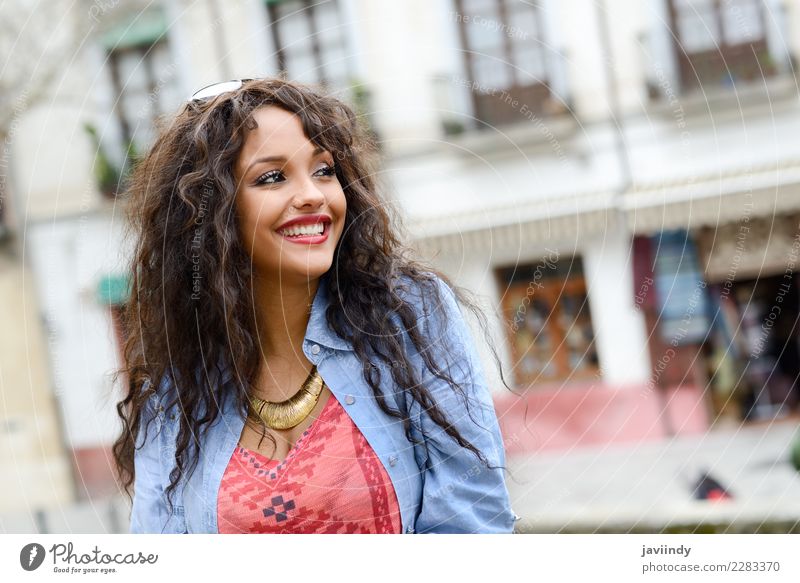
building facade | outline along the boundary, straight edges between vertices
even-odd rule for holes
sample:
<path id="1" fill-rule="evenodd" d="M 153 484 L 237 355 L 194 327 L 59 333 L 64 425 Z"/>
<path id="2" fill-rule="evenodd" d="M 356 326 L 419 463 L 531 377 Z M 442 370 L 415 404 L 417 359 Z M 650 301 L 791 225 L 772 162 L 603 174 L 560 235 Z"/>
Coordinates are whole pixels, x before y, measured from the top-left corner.
<path id="1" fill-rule="evenodd" d="M 782 357 L 783 379 L 765 392 L 757 388 L 758 376 L 781 359 L 773 353 L 797 332 L 783 323 L 797 313 L 795 267 L 798 233 L 800 146 L 793 138 L 800 116 L 794 66 L 800 50 L 800 2 L 793 0 L 618 0 L 602 2 L 587 0 L 409 0 L 385 4 L 366 0 L 204 1 L 164 0 L 104 12 L 97 3 L 90 14 L 102 25 L 71 61 L 50 100 L 25 112 L 14 148 L 15 206 L 24 210 L 26 259 L 36 282 L 37 298 L 51 341 L 48 347 L 63 434 L 79 480 L 78 496 L 91 497 L 112 491 L 108 448 L 118 429 L 113 404 L 120 394 L 110 373 L 119 363 L 120 335 L 117 316 L 125 295 L 124 259 L 128 250 L 116 188 L 132 154 L 149 146 L 158 117 L 175 110 L 194 90 L 219 80 L 277 75 L 325 85 L 364 114 L 380 139 L 388 197 L 402 210 L 410 239 L 421 254 L 463 286 L 476 292 L 489 317 L 491 342 L 479 341 L 511 453 L 704 431 L 720 419 L 740 420 L 780 414 L 797 405 L 790 358 Z M 780 325 L 760 337 L 780 294 Z M 498 351 L 510 392 L 491 365 L 490 345 Z M 753 371 L 743 389 L 736 381 L 746 363 Z"/>

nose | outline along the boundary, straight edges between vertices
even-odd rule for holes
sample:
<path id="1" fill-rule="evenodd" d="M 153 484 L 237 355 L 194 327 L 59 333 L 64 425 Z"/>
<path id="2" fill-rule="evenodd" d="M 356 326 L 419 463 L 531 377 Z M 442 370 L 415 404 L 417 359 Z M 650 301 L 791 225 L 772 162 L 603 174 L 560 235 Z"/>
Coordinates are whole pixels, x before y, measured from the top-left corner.
<path id="1" fill-rule="evenodd" d="M 312 179 L 308 178 L 300 185 L 294 197 L 293 205 L 298 209 L 307 208 L 317 208 L 325 203 L 326 197 L 324 193 Z"/>

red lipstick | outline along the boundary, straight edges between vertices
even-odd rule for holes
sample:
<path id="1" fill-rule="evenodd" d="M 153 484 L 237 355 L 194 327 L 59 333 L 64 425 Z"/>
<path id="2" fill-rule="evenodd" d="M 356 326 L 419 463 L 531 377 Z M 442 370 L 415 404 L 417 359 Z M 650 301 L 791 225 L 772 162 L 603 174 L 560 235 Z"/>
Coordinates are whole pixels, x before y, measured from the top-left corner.
<path id="1" fill-rule="evenodd" d="M 324 243 L 328 238 L 332 219 L 327 215 L 318 214 L 314 215 L 304 215 L 296 217 L 284 223 L 276 230 L 284 239 L 293 243 L 311 245 Z M 322 232 L 308 233 L 287 234 L 281 231 L 291 230 L 293 227 L 297 227 L 305 225 L 318 225 L 322 224 Z"/>

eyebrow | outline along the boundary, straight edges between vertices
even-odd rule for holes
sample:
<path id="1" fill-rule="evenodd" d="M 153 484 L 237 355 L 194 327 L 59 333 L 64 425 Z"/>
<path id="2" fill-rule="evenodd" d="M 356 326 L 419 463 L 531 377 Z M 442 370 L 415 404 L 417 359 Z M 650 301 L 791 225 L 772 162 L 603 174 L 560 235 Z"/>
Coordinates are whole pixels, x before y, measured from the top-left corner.
<path id="1" fill-rule="evenodd" d="M 283 155 L 274 155 L 272 156 L 262 157 L 257 159 L 250 163 L 246 170 L 245 169 L 245 174 L 250 171 L 251 168 L 257 164 L 270 162 L 277 161 L 286 161 L 289 159 Z M 312 158 L 326 151 L 322 146 L 317 146 L 312 153 Z"/>

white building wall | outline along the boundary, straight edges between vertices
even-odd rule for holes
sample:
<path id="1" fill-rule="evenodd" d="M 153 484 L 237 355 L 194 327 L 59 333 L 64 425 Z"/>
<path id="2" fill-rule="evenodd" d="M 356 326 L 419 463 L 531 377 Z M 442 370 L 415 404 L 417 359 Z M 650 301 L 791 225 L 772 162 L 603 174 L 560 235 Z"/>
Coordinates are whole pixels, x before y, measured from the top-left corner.
<path id="1" fill-rule="evenodd" d="M 18 262 L 17 258 L 2 252 L 0 260 L 0 321 L 4 324 L 0 334 L 0 469 L 0 513 L 18 512 L 31 509 L 59 508 L 73 499 L 75 489 L 69 455 L 63 444 L 58 407 L 51 388 L 51 365 L 48 352 L 53 340 L 42 327 L 35 291 L 40 284 L 32 271 Z M 0 529 L 8 533 L 11 527 L 3 523 Z"/>
<path id="2" fill-rule="evenodd" d="M 120 216 L 116 218 L 103 214 L 94 214 L 75 219 L 30 225 L 27 242 L 31 252 L 30 260 L 39 282 L 38 288 L 39 300 L 51 342 L 50 347 L 56 396 L 61 406 L 66 442 L 71 449 L 108 446 L 117 436 L 119 427 L 115 406 L 122 394 L 112 383 L 111 374 L 119 364 L 117 345 L 107 307 L 98 302 L 97 287 L 102 275 L 124 273 Z"/>
<path id="3" fill-rule="evenodd" d="M 797 34 L 800 29 L 800 2 L 797 0 L 787 0 L 784 4 L 787 34 L 786 37 L 792 56 L 796 62 L 800 62 L 800 35 Z"/>
<path id="4" fill-rule="evenodd" d="M 764 22 L 769 49 L 779 68 L 784 73 L 790 71 L 791 39 L 790 23 L 788 18 L 792 10 L 796 10 L 797 4 L 796 0 L 787 1 L 783 0 L 764 0 L 765 11 Z"/>
<path id="5" fill-rule="evenodd" d="M 668 6 L 666 0 L 646 0 L 645 5 L 645 14 L 643 19 L 646 26 L 640 51 L 643 73 L 646 79 L 663 94 L 670 92 L 676 94 L 680 92 L 678 66 L 675 55 L 674 39 L 670 30 Z"/>
<path id="6" fill-rule="evenodd" d="M 431 50 L 430 42 L 435 39 L 436 21 L 428 17 L 429 3 L 424 0 L 409 0 L 405 2 L 376 3 L 369 0 L 358 0 L 359 20 L 364 32 L 363 40 L 365 72 L 374 95 L 374 117 L 388 153 L 398 156 L 430 147 L 440 138 L 440 124 L 436 109 L 436 101 L 432 79 L 438 70 L 428 57 Z"/>
<path id="7" fill-rule="evenodd" d="M 587 284 L 587 290 L 601 371 L 602 382 L 614 385 L 634 385 L 646 382 L 650 375 L 650 367 L 646 329 L 643 313 L 635 308 L 633 285 L 633 262 L 631 236 L 625 227 L 614 215 L 610 215 L 608 227 L 602 235 L 589 242 L 583 247 L 583 261 Z"/>
<path id="8" fill-rule="evenodd" d="M 565 49 L 568 66 L 568 80 L 573 98 L 575 112 L 583 122 L 591 122 L 608 118 L 609 107 L 607 87 L 608 80 L 604 64 L 600 33 L 598 26 L 597 5 L 590 0 L 564 0 L 559 5 L 565 40 Z"/>
<path id="9" fill-rule="evenodd" d="M 89 138 L 77 121 L 82 118 L 80 104 L 60 99 L 54 103 L 44 103 L 34 107 L 21 118 L 19 135 L 12 147 L 14 154 L 16 192 L 26 194 L 15 206 L 19 209 L 20 220 L 28 221 L 52 220 L 57 216 L 77 214 L 100 203 L 92 178 L 93 149 Z"/>
<path id="10" fill-rule="evenodd" d="M 604 57 L 610 66 L 610 72 L 614 77 L 619 97 L 621 112 L 640 112 L 643 104 L 647 100 L 645 72 L 649 64 L 643 60 L 641 46 L 646 30 L 646 9 L 642 0 L 607 0 L 597 7 L 605 10 L 609 32 L 610 54 Z"/>
<path id="11" fill-rule="evenodd" d="M 777 166 L 800 159 L 800 143 L 795 138 L 800 130 L 800 103 L 787 92 L 782 97 L 777 96 L 773 102 L 743 100 L 740 106 L 730 104 L 725 109 L 719 108 L 714 112 L 691 110 L 688 101 L 669 110 L 653 111 L 651 116 L 629 121 L 626 130 L 631 146 L 630 152 L 635 182 L 642 184 L 679 181 L 711 175 L 742 172 L 762 166 Z"/>
<path id="12" fill-rule="evenodd" d="M 237 17 L 241 16 L 241 1 L 229 3 L 228 9 L 220 5 L 221 20 L 217 20 L 209 9 L 208 2 L 192 2 L 184 0 L 166 0 L 164 4 L 169 24 L 168 39 L 173 50 L 173 57 L 178 66 L 179 77 L 187 98 L 196 90 L 213 83 L 227 80 L 224 62 L 236 63 L 236 58 L 242 58 L 241 50 L 234 40 L 246 36 Z M 219 45 L 214 37 L 221 30 L 227 45 L 237 49 L 227 49 L 231 54 L 220 54 Z M 247 70 L 251 65 L 251 56 L 244 55 L 246 66 L 241 68 Z M 239 34 L 232 36 L 231 29 L 235 26 Z"/>

